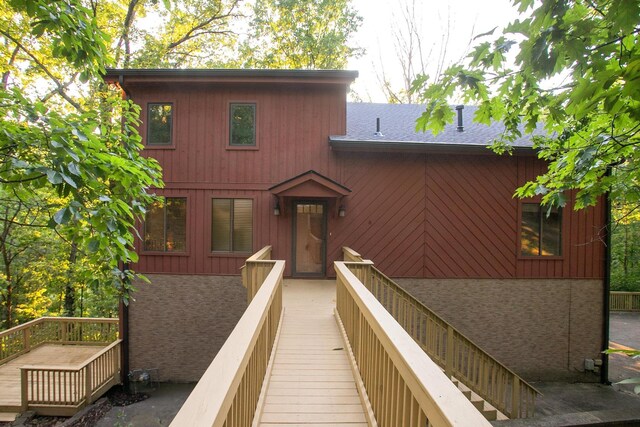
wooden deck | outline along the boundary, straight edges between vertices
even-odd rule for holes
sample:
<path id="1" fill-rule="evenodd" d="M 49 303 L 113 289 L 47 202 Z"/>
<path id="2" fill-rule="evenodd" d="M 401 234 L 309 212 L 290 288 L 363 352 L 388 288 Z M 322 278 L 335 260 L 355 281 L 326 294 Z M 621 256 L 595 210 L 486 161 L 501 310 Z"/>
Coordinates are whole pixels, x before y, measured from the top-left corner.
<path id="1" fill-rule="evenodd" d="M 45 344 L 0 366 L 0 411 L 15 408 L 14 410 L 19 410 L 21 403 L 21 388 L 20 367 L 26 365 L 42 365 L 60 367 L 75 367 L 93 356 L 104 349 L 104 345 L 63 345 Z"/>
<path id="2" fill-rule="evenodd" d="M 356 385 L 343 339 L 334 316 L 335 298 L 335 281 L 315 280 L 286 280 L 283 289 L 284 315 L 271 372 L 263 399 L 264 405 L 260 415 L 259 426 L 271 427 L 282 426 L 340 426 L 359 427 L 368 425 Z"/>

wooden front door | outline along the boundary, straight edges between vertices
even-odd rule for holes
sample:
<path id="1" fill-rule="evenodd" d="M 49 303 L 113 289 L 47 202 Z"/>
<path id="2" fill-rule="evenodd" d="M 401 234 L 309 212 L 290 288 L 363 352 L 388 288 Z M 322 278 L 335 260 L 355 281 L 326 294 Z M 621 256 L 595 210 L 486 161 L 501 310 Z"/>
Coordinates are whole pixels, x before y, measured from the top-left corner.
<path id="1" fill-rule="evenodd" d="M 310 276 L 325 277 L 327 207 L 325 202 L 319 201 L 293 201 L 293 276 Z"/>

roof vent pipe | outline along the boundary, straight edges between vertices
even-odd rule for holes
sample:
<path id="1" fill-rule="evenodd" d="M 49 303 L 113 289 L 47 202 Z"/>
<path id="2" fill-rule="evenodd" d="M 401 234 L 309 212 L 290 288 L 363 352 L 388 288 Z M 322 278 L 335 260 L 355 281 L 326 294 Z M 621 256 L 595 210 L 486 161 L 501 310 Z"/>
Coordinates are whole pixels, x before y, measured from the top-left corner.
<path id="1" fill-rule="evenodd" d="M 379 136 L 380 137 L 384 136 L 381 131 L 380 128 L 381 128 L 380 123 L 380 119 L 379 116 L 376 120 L 376 131 L 374 134 L 375 136 Z"/>
<path id="2" fill-rule="evenodd" d="M 457 131 L 459 132 L 463 132 L 464 130 L 463 119 L 462 110 L 464 109 L 464 105 L 458 105 L 454 108 L 457 110 L 457 116 L 458 120 Z"/>

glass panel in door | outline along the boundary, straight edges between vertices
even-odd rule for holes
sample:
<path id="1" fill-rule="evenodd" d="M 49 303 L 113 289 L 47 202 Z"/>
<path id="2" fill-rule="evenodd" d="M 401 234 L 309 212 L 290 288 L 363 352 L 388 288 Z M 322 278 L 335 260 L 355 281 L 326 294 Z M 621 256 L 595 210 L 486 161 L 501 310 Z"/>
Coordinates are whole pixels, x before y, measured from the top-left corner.
<path id="1" fill-rule="evenodd" d="M 295 255 L 295 273 L 303 275 L 324 275 L 325 227 L 325 209 L 324 204 L 306 203 L 297 203 L 294 205 L 295 211 L 295 227 L 294 231 Z"/>

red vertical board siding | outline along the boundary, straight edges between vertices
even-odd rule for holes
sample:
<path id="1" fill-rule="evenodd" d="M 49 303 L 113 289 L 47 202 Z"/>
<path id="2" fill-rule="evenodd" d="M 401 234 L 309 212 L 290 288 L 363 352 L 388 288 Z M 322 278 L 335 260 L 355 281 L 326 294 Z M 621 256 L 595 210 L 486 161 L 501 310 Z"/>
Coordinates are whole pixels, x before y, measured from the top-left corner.
<path id="1" fill-rule="evenodd" d="M 519 256 L 518 239 L 519 229 L 518 200 L 513 197 L 516 187 L 546 171 L 545 163 L 534 158 L 485 155 L 410 154 L 332 152 L 327 136 L 346 134 L 345 88 L 338 86 L 226 86 L 220 85 L 196 86 L 134 87 L 133 98 L 143 107 L 141 119 L 146 120 L 146 102 L 174 101 L 174 146 L 168 149 L 148 149 L 142 154 L 156 158 L 162 167 L 166 188 L 155 192 L 162 195 L 188 197 L 188 251 L 181 255 L 141 254 L 137 270 L 148 273 L 197 274 L 238 274 L 246 255 L 218 256 L 210 252 L 210 206 L 212 197 L 251 197 L 254 202 L 254 251 L 270 243 L 275 258 L 288 260 L 286 274 L 291 274 L 292 224 L 291 200 L 281 207 L 282 215 L 273 216 L 274 198 L 267 188 L 312 169 L 348 187 L 353 192 L 341 202 L 348 212 L 344 218 L 338 218 L 336 200 L 328 202 L 327 271 L 333 275 L 332 262 L 341 258 L 341 246 L 350 246 L 375 262 L 388 275 L 398 277 L 471 278 L 554 277 L 602 277 L 603 247 L 597 236 L 604 217 L 602 205 L 581 213 L 572 212 L 573 199 L 563 213 L 563 256 L 558 259 L 526 259 Z M 257 106 L 256 129 L 258 150 L 228 150 L 228 111 L 230 102 L 255 102 Z M 139 130 L 144 141 L 146 131 L 144 124 Z"/>

